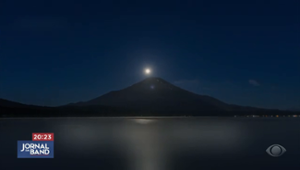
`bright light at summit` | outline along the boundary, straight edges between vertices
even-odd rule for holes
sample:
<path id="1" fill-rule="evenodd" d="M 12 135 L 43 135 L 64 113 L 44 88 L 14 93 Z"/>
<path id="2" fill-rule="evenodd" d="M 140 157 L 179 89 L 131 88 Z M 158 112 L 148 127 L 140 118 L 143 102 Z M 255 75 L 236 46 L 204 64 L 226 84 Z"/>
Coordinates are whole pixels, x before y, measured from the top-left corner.
<path id="1" fill-rule="evenodd" d="M 152 71 L 148 68 L 145 69 L 145 74 L 149 75 L 151 72 Z"/>

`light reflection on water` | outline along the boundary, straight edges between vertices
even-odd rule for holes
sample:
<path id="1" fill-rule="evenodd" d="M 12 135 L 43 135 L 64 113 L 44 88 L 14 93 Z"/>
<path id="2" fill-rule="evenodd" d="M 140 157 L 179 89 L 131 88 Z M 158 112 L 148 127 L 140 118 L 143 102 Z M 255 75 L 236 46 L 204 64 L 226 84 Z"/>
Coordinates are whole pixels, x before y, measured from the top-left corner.
<path id="1" fill-rule="evenodd" d="M 221 118 L 199 118 L 195 119 L 189 118 L 150 119 L 132 118 L 123 119 L 119 118 L 93 118 L 71 119 L 62 118 L 45 120 L 31 119 L 24 120 L 16 119 L 3 119 L 0 131 L 2 139 L 0 139 L 1 144 L 1 159 L 8 164 L 1 164 L 0 168 L 18 169 L 22 165 L 17 162 L 28 163 L 24 160 L 16 159 L 16 144 L 17 140 L 31 140 L 31 132 L 54 132 L 55 136 L 55 159 L 48 160 L 49 168 L 66 167 L 74 169 L 85 167 L 92 167 L 114 169 L 149 170 L 190 169 L 198 168 L 211 169 L 218 169 L 226 167 L 233 169 L 239 169 L 268 168 L 273 167 L 278 168 L 282 167 L 290 169 L 299 168 L 300 165 L 292 162 L 300 159 L 300 139 L 300 120 L 283 119 L 279 120 L 269 119 Z M 283 157 L 273 161 L 271 157 L 265 153 L 265 149 L 270 145 L 275 143 L 279 143 L 287 148 L 288 152 Z M 33 163 L 40 164 L 46 160 L 32 160 L 27 161 Z M 242 166 L 247 163 L 246 167 Z"/>

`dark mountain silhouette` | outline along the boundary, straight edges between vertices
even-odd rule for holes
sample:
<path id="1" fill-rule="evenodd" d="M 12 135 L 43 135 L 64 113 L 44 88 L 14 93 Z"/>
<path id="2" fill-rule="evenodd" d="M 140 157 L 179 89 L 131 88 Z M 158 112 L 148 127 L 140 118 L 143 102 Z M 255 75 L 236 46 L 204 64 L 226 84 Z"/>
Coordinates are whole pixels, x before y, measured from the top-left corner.
<path id="1" fill-rule="evenodd" d="M 209 96 L 196 94 L 175 86 L 168 82 L 158 77 L 152 77 L 144 80 L 124 89 L 110 92 L 89 101 L 74 103 L 58 107 L 47 107 L 27 105 L 2 99 L 0 99 L 0 116 L 17 117 L 42 117 L 81 116 L 224 116 L 261 114 L 262 115 L 277 115 L 292 114 L 288 111 L 272 110 L 241 106 L 228 104 Z"/>
<path id="2" fill-rule="evenodd" d="M 27 107 L 27 105 L 16 102 L 11 101 L 3 99 L 0 99 L 0 107 Z"/>
<path id="3" fill-rule="evenodd" d="M 170 83 L 160 78 L 152 77 L 153 78 L 148 78 L 127 88 L 117 91 L 113 91 L 103 95 L 99 97 L 86 102 L 81 102 L 70 105 L 75 106 L 92 106 L 99 105 L 117 107 L 123 107 L 135 109 L 165 110 L 208 110 L 225 110 L 229 111 L 234 108 L 230 105 L 225 103 L 212 97 L 203 95 L 199 95 L 185 90 L 173 85 Z"/>
<path id="4" fill-rule="evenodd" d="M 215 112 L 221 112 L 256 111 L 261 110 L 267 110 L 253 107 L 240 106 L 236 105 L 228 104 L 217 99 L 206 95 L 199 95 L 183 89 L 172 84 L 160 78 L 156 77 L 151 77 L 144 80 L 124 89 L 117 91 L 113 91 L 91 100 L 86 102 L 82 102 L 69 104 L 69 106 L 104 106 L 119 107 L 137 110 L 150 111 L 154 113 L 157 112 L 176 112 L 181 114 L 188 113 L 195 113 L 199 115 L 204 114 L 200 112 L 210 113 Z"/>

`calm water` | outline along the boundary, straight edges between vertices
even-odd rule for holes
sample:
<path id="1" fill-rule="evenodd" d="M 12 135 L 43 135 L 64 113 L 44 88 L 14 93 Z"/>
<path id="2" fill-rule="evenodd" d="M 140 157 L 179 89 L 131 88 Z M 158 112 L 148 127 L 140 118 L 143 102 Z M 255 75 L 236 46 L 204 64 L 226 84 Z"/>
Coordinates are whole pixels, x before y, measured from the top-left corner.
<path id="1" fill-rule="evenodd" d="M 45 170 L 62 169 L 133 170 L 181 170 L 242 169 L 256 170 L 261 169 L 300 169 L 300 118 L 294 118 L 173 118 L 150 119 L 114 118 L 54 118 L 52 119 L 0 119 L 0 170 L 10 170 L 28 168 L 41 168 Z M 55 138 L 54 159 L 17 159 L 17 140 L 31 140 L 31 132 L 54 132 Z M 285 147 L 287 151 L 283 156 L 276 158 L 269 156 L 265 150 L 272 144 L 279 144 Z"/>

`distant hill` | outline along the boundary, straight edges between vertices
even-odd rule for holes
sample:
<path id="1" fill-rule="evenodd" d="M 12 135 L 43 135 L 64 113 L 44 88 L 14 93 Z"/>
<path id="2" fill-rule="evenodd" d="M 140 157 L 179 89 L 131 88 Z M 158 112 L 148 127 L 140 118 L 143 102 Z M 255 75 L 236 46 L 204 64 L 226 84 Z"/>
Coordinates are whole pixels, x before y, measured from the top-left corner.
<path id="1" fill-rule="evenodd" d="M 3 99 L 0 99 L 0 107 L 27 107 L 27 105 L 16 102 L 11 101 Z"/>
<path id="2" fill-rule="evenodd" d="M 296 112 L 300 112 L 300 108 L 290 108 L 292 109 L 288 109 L 288 110 Z"/>

